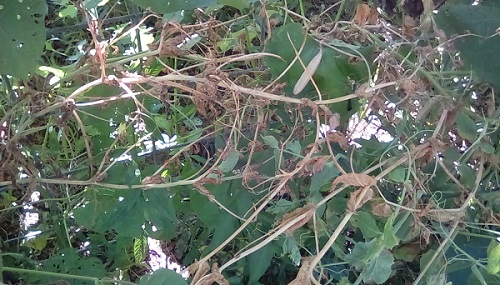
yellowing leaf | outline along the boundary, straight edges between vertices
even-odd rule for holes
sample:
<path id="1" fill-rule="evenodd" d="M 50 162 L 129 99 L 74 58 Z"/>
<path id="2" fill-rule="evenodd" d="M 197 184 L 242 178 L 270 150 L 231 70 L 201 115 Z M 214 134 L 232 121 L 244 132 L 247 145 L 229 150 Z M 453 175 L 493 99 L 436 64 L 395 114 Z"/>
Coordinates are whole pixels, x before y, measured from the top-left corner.
<path id="1" fill-rule="evenodd" d="M 487 268 L 489 274 L 497 274 L 500 270 L 500 244 L 497 244 L 491 251 L 488 255 L 488 259 Z"/>

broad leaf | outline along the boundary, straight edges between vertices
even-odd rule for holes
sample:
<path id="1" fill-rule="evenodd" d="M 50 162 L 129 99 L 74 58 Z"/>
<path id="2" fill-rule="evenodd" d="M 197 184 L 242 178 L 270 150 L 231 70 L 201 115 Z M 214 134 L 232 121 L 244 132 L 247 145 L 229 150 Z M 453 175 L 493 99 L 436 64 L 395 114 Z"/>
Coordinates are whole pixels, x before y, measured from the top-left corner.
<path id="1" fill-rule="evenodd" d="M 370 261 L 367 265 L 364 271 L 363 282 L 370 283 L 374 282 L 378 284 L 383 284 L 389 278 L 392 271 L 391 267 L 394 263 L 394 258 L 391 252 L 387 250 L 383 250 L 378 256 Z"/>
<path id="2" fill-rule="evenodd" d="M 333 180 L 333 178 L 338 176 L 340 173 L 338 169 L 332 164 L 334 163 L 327 163 L 321 171 L 313 175 L 311 179 L 310 192 L 312 194 L 314 194 L 320 191 L 321 187 L 325 185 L 330 184 Z"/>
<path id="3" fill-rule="evenodd" d="M 457 128 L 457 130 L 459 134 L 462 138 L 466 139 L 472 143 L 473 142 L 474 142 L 478 135 L 477 133 L 477 129 L 476 125 L 472 119 L 464 112 L 459 112 L 459 113 L 456 118 Z"/>
<path id="4" fill-rule="evenodd" d="M 353 224 L 353 225 L 359 228 L 363 234 L 363 235 L 365 239 L 369 239 L 380 236 L 382 233 L 379 229 L 377 225 L 375 220 L 372 215 L 368 213 L 363 211 L 358 211 L 354 217 Z"/>
<path id="5" fill-rule="evenodd" d="M 239 152 L 235 150 L 231 150 L 224 161 L 219 165 L 219 169 L 223 172 L 226 173 L 231 171 L 234 170 L 235 167 L 240 157 L 240 153 Z"/>
<path id="6" fill-rule="evenodd" d="M 393 226 L 394 220 L 394 215 L 391 215 L 384 225 L 384 231 L 381 240 L 383 245 L 390 249 L 399 244 L 399 240 L 396 236 L 394 230 L 395 230 Z"/>
<path id="7" fill-rule="evenodd" d="M 350 263 L 359 271 L 363 270 L 363 269 L 370 261 L 373 255 L 378 249 L 378 245 L 376 239 L 374 239 L 369 242 L 363 242 L 357 243 L 352 251 L 345 257 L 345 261 Z"/>
<path id="8" fill-rule="evenodd" d="M 265 273 L 269 266 L 275 253 L 274 250 L 274 245 L 271 243 L 251 254 L 247 258 L 247 266 L 249 274 L 249 278 L 248 285 L 258 281 L 261 276 Z"/>
<path id="9" fill-rule="evenodd" d="M 460 52 L 460 56 L 477 74 L 483 80 L 488 81 L 497 87 L 500 87 L 500 57 L 498 57 L 498 48 L 500 45 L 500 37 L 497 30 L 500 25 L 500 7 L 496 6 L 468 5 L 459 5 L 445 4 L 440 8 L 435 20 L 439 27 L 445 31 L 447 37 L 460 36 L 454 40 L 454 45 Z"/>
<path id="10" fill-rule="evenodd" d="M 47 13 L 47 6 L 46 1 L 28 0 L 20 1 L 2 0 L 0 6 L 0 73 L 11 75 L 18 78 L 27 79 L 29 73 L 33 74 L 37 66 L 42 53 L 46 37 L 44 19 Z"/>
<path id="11" fill-rule="evenodd" d="M 106 276 L 106 272 L 105 268 L 99 259 L 95 257 L 85 257 L 77 255 L 73 249 L 65 249 L 53 255 L 48 259 L 42 262 L 40 270 L 42 271 L 58 273 L 77 276 L 83 276 L 101 278 Z M 65 279 L 58 277 L 60 279 L 70 282 L 69 284 L 80 285 L 94 285 L 94 281 L 69 278 Z M 49 275 L 38 275 L 32 277 L 39 277 L 39 282 L 44 283 L 49 283 L 54 281 L 54 277 Z"/>
<path id="12" fill-rule="evenodd" d="M 187 281 L 180 275 L 174 271 L 167 269 L 163 268 L 156 271 L 151 275 L 147 275 L 142 277 L 138 285 L 161 285 L 165 284 L 172 285 L 188 285 Z"/>
<path id="13" fill-rule="evenodd" d="M 277 29 L 272 35 L 271 39 L 267 45 L 266 51 L 280 56 L 282 58 L 268 57 L 266 63 L 274 77 L 280 76 L 289 66 L 293 62 L 293 64 L 280 80 L 287 84 L 285 91 L 290 97 L 294 94 L 293 89 L 300 77 L 304 74 L 305 68 L 319 52 L 320 48 L 319 44 L 304 32 L 299 24 L 289 23 Z M 365 63 L 361 60 L 357 59 L 356 63 L 351 63 L 352 58 L 340 53 L 336 50 L 324 46 L 321 61 L 317 67 L 312 78 L 317 85 L 322 94 L 322 99 L 328 99 L 337 98 L 353 92 L 351 81 L 352 80 L 362 83 L 366 81 L 368 72 Z M 339 113 L 341 117 L 341 122 L 345 122 L 356 109 L 359 103 L 355 100 L 332 104 L 332 111 Z M 294 97 L 318 99 L 318 95 L 312 83 L 310 82 Z M 300 57 L 305 66 L 302 65 L 299 60 L 293 61 L 305 40 L 305 44 Z M 371 57 L 371 48 L 366 48 L 359 51 L 365 54 L 365 58 L 369 61 Z"/>

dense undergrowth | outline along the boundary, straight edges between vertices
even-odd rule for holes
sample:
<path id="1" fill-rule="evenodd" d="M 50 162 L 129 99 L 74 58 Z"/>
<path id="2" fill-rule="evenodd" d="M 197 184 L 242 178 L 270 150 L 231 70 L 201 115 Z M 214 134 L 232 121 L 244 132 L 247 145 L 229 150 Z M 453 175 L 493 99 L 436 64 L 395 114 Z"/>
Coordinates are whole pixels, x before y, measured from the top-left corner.
<path id="1" fill-rule="evenodd" d="M 500 208 L 499 86 L 500 4 L 496 1 L 433 1 L 279 0 L 127 1 L 0 1 L 0 238 L 0 266 L 4 283 L 19 284 L 500 284 L 499 212 Z M 159 253 L 151 250 L 151 239 L 159 240 L 169 261 L 181 265 L 184 275 L 152 265 Z"/>

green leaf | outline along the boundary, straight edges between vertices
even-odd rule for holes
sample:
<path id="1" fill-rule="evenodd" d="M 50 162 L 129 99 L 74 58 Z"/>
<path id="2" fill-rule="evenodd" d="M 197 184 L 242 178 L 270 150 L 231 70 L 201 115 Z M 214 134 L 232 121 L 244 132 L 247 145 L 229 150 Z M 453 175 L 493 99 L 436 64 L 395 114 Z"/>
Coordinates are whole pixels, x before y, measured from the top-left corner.
<path id="1" fill-rule="evenodd" d="M 293 153 L 297 155 L 301 155 L 301 150 L 302 150 L 300 142 L 296 140 L 294 140 L 286 143 L 286 149 L 290 150 Z"/>
<path id="2" fill-rule="evenodd" d="M 443 254 L 439 253 L 437 258 L 435 259 L 433 264 L 429 269 L 427 273 L 428 277 L 436 274 L 440 274 L 440 273 L 442 266 L 444 266 L 445 262 L 443 256 Z M 430 249 L 420 257 L 420 270 L 423 270 L 431 260 L 436 251 L 434 249 Z"/>
<path id="3" fill-rule="evenodd" d="M 133 161 L 126 161 L 124 162 L 119 162 L 114 165 L 107 171 L 105 181 L 107 183 L 118 184 L 130 186 L 136 184 L 140 184 L 140 177 L 137 173 L 138 169 L 138 165 Z"/>
<path id="4" fill-rule="evenodd" d="M 450 38 L 454 35 L 460 36 L 453 41 L 454 45 L 460 52 L 460 56 L 476 73 L 480 79 L 488 81 L 497 87 L 500 87 L 500 57 L 498 57 L 498 48 L 500 45 L 500 35 L 494 36 L 500 24 L 500 7 L 491 5 L 490 6 L 474 5 L 459 5 L 445 4 L 439 10 L 435 18 L 436 24 L 445 31 L 446 35 Z"/>
<path id="5" fill-rule="evenodd" d="M 470 188 L 468 189 L 473 189 L 475 185 L 476 181 L 476 174 L 474 170 L 468 165 L 464 164 L 460 164 L 457 168 L 460 175 L 460 179 L 459 181 L 464 185 L 468 187 Z"/>
<path id="6" fill-rule="evenodd" d="M 261 136 L 264 141 L 265 144 L 274 149 L 279 149 L 279 143 L 275 137 L 270 135 L 266 136 Z"/>
<path id="7" fill-rule="evenodd" d="M 305 41 L 305 44 L 300 57 L 306 67 L 318 53 L 320 49 L 319 44 L 311 37 L 307 35 L 299 24 L 293 23 L 289 23 L 277 29 L 273 33 L 271 38 L 266 47 L 266 51 L 280 56 L 282 58 L 270 57 L 266 57 L 266 64 L 269 68 L 273 77 L 278 77 L 286 70 L 288 71 L 279 79 L 286 84 L 285 92 L 291 96 L 293 95 L 293 89 L 299 79 L 304 72 L 304 67 L 297 59 L 289 69 L 289 66 L 296 57 L 296 53 Z M 337 98 L 353 92 L 352 80 L 362 84 L 368 80 L 368 70 L 363 60 L 359 58 L 356 59 L 356 63 L 352 63 L 353 57 L 342 54 L 336 50 L 324 46 L 323 53 L 321 61 L 312 78 L 318 87 L 322 94 L 322 99 L 328 99 Z M 358 109 L 358 100 L 339 102 L 331 106 L 332 111 L 339 113 L 341 118 L 341 123 L 346 121 Z M 294 97 L 317 99 L 318 95 L 312 83 L 310 81 L 303 90 Z M 360 48 L 359 52 L 364 55 L 369 63 L 373 53 L 373 47 Z M 352 50 L 345 48 L 339 48 L 348 53 L 352 53 Z"/>
<path id="8" fill-rule="evenodd" d="M 68 275 L 93 277 L 98 278 L 102 278 L 106 276 L 106 272 L 105 268 L 99 259 L 95 257 L 81 257 L 76 253 L 74 249 L 68 248 L 60 251 L 54 254 L 48 259 L 41 262 L 41 267 L 39 270 L 43 272 L 47 272 L 62 273 Z M 73 285 L 94 285 L 95 281 L 58 277 L 58 279 L 62 279 L 67 281 Z M 38 275 L 40 283 L 49 283 L 54 281 L 54 277 L 49 275 Z"/>
<path id="9" fill-rule="evenodd" d="M 5 0 L 1 1 L 0 10 L 0 73 L 6 74 L 23 79 L 27 79 L 29 73 L 33 73 L 38 65 L 44 46 L 46 37 L 45 26 L 45 17 L 47 13 L 47 6 L 46 1 L 33 0 L 15 1 Z"/>
<path id="10" fill-rule="evenodd" d="M 185 10 L 193 10 L 197 8 L 202 8 L 215 5 L 218 2 L 215 0 L 172 0 L 168 1 L 158 0 L 130 0 L 135 4 L 144 9 L 148 9 L 149 8 L 153 11 L 157 13 L 170 13 Z"/>
<path id="11" fill-rule="evenodd" d="M 176 227 L 177 221 L 176 212 L 173 201 L 174 196 L 166 189 L 157 188 L 159 189 L 150 189 L 142 193 L 145 199 L 144 215 L 145 219 L 153 224 L 156 228 L 155 234 L 161 236 L 164 238 L 170 238 L 176 235 Z"/>
<path id="12" fill-rule="evenodd" d="M 471 269 L 474 275 L 481 283 L 481 285 L 488 285 L 488 283 L 487 283 L 475 264 L 474 263 L 471 267 Z"/>
<path id="13" fill-rule="evenodd" d="M 466 139 L 471 142 L 474 142 L 478 136 L 477 131 L 477 127 L 473 120 L 465 113 L 467 112 L 459 112 L 456 118 L 457 128 L 457 130 L 459 134 L 462 138 Z"/>
<path id="14" fill-rule="evenodd" d="M 311 195 L 319 192 L 321 188 L 322 187 L 328 183 L 332 182 L 334 177 L 337 177 L 340 173 L 338 169 L 332 164 L 334 163 L 327 163 L 323 169 L 319 172 L 313 175 L 311 179 L 311 183 L 310 188 L 309 190 Z"/>
<path id="15" fill-rule="evenodd" d="M 219 165 L 219 169 L 223 172 L 226 173 L 231 171 L 234 170 L 234 169 L 238 162 L 240 157 L 240 153 L 237 151 L 233 149 L 234 150 L 231 150 L 227 156 L 227 158 Z"/>
<path id="16" fill-rule="evenodd" d="M 217 2 L 224 5 L 236 8 L 237 9 L 241 10 L 249 7 L 249 1 L 247 0 L 218 0 Z"/>
<path id="17" fill-rule="evenodd" d="M 213 250 L 223 242 L 236 230 L 237 226 L 237 220 L 232 216 L 226 213 L 220 215 L 217 221 L 215 226 L 215 230 L 212 241 L 209 246 L 207 250 Z"/>
<path id="18" fill-rule="evenodd" d="M 395 248 L 392 252 L 393 252 L 394 256 L 396 259 L 400 259 L 407 262 L 412 262 L 416 259 L 418 255 L 422 250 L 419 244 L 404 244 L 403 246 Z"/>
<path id="19" fill-rule="evenodd" d="M 249 273 L 249 278 L 248 285 L 258 281 L 262 275 L 266 272 L 274 256 L 274 247 L 273 243 L 266 244 L 266 246 L 251 254 L 247 258 L 248 262 L 247 263 L 247 269 Z"/>
<path id="20" fill-rule="evenodd" d="M 376 239 L 374 239 L 369 242 L 362 242 L 356 243 L 353 250 L 349 254 L 345 256 L 345 261 L 353 265 L 357 269 L 355 270 L 361 271 L 368 263 L 379 248 L 379 246 Z"/>
<path id="21" fill-rule="evenodd" d="M 498 244 L 489 252 L 488 257 L 487 269 L 489 274 L 497 274 L 500 270 L 500 244 Z"/>
<path id="22" fill-rule="evenodd" d="M 285 241 L 283 244 L 283 253 L 287 254 L 294 265 L 297 266 L 300 264 L 301 258 L 300 250 L 299 250 L 295 237 L 292 235 L 286 237 Z"/>
<path id="23" fill-rule="evenodd" d="M 394 215 L 391 215 L 384 225 L 384 231 L 382 237 L 382 244 L 391 249 L 395 246 L 399 244 L 399 240 L 396 236 L 394 232 L 394 229 L 393 224 L 395 219 Z"/>
<path id="24" fill-rule="evenodd" d="M 171 134 L 172 132 L 172 122 L 169 120 L 168 122 L 164 115 L 155 115 L 153 118 L 155 123 L 156 123 L 159 128 L 163 129 L 166 133 Z"/>
<path id="25" fill-rule="evenodd" d="M 353 221 L 353 225 L 359 228 L 361 231 L 365 239 L 369 239 L 377 237 L 381 235 L 382 233 L 379 229 L 377 225 L 375 220 L 372 215 L 368 213 L 363 211 L 358 211 L 354 217 Z"/>
<path id="26" fill-rule="evenodd" d="M 180 275 L 174 271 L 169 269 L 162 268 L 156 271 L 151 275 L 143 276 L 139 282 L 139 285 L 188 285 L 187 281 Z"/>
<path id="27" fill-rule="evenodd" d="M 481 150 L 485 153 L 488 154 L 492 154 L 496 151 L 495 150 L 494 146 L 490 144 L 485 142 L 481 142 L 480 145 Z"/>
<path id="28" fill-rule="evenodd" d="M 394 181 L 400 183 L 402 183 L 406 181 L 406 171 L 404 167 L 399 167 L 401 166 L 397 167 L 389 173 L 389 177 Z"/>
<path id="29" fill-rule="evenodd" d="M 394 258 L 391 252 L 385 249 L 378 255 L 378 256 L 370 261 L 363 272 L 364 273 L 363 278 L 363 282 L 370 283 L 374 282 L 378 284 L 382 284 L 387 281 L 390 276 L 392 272 L 392 268 L 391 268 L 394 263 Z"/>
<path id="30" fill-rule="evenodd" d="M 209 201 L 207 197 L 201 194 L 195 190 L 190 191 L 190 202 L 189 204 L 191 209 L 205 226 L 212 228 L 216 226 L 216 222 L 221 214 L 219 208 L 216 204 Z"/>

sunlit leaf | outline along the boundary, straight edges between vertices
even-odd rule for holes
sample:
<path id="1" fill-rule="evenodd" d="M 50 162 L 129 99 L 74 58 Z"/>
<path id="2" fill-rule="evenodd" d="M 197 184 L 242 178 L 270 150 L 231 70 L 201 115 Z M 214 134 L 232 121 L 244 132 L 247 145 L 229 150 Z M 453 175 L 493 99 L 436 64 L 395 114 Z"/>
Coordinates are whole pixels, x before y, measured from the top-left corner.
<path id="1" fill-rule="evenodd" d="M 397 167 L 389 173 L 389 177 L 394 181 L 400 183 L 401 183 L 405 182 L 406 178 L 406 171 L 404 167 Z"/>
<path id="2" fill-rule="evenodd" d="M 146 257 L 147 249 L 148 245 L 147 244 L 147 238 L 145 237 L 140 237 L 142 238 L 138 238 L 134 239 L 134 243 L 133 248 L 134 258 L 135 262 L 139 263 L 143 262 Z"/>
<path id="3" fill-rule="evenodd" d="M 488 262 L 487 267 L 489 275 L 490 274 L 498 274 L 496 273 L 500 272 L 500 244 L 497 244 L 491 251 L 488 255 Z"/>

